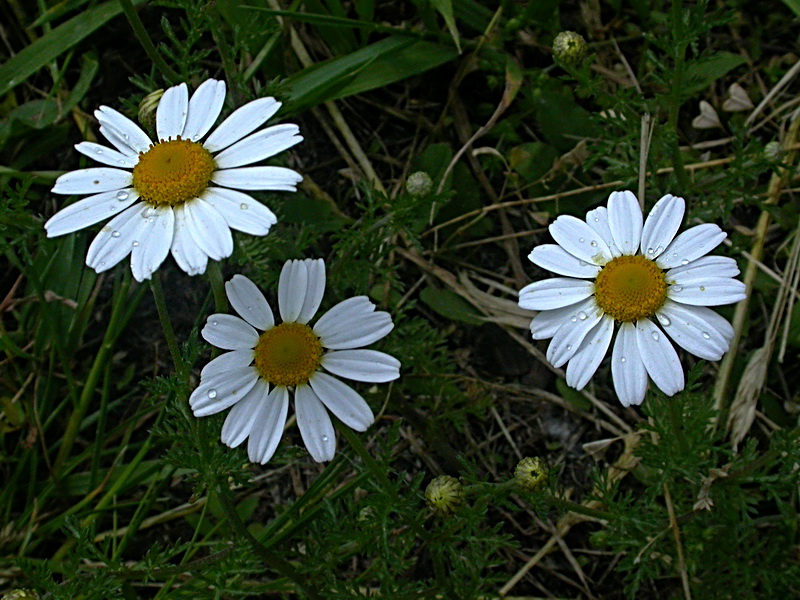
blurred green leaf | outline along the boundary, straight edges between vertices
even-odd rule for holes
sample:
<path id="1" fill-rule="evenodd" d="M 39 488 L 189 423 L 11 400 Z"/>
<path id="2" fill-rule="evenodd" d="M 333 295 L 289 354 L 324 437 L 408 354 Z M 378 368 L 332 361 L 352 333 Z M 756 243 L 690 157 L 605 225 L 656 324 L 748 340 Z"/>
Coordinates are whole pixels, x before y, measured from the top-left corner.
<path id="1" fill-rule="evenodd" d="M 687 97 L 706 89 L 715 81 L 737 67 L 745 63 L 746 59 L 742 56 L 728 52 L 719 52 L 713 55 L 689 62 L 686 67 L 683 94 Z"/>
<path id="2" fill-rule="evenodd" d="M 460 39 L 454 16 L 452 1 L 450 0 L 431 0 L 432 6 L 441 14 L 459 52 L 461 52 Z"/>
<path id="3" fill-rule="evenodd" d="M 800 0 L 782 0 L 783 3 L 794 13 L 796 17 L 800 18 Z"/>
<path id="4" fill-rule="evenodd" d="M 484 321 L 479 313 L 468 303 L 454 292 L 449 290 L 426 287 L 420 294 L 421 300 L 430 308 L 440 315 L 450 320 L 475 325 L 482 324 Z"/>

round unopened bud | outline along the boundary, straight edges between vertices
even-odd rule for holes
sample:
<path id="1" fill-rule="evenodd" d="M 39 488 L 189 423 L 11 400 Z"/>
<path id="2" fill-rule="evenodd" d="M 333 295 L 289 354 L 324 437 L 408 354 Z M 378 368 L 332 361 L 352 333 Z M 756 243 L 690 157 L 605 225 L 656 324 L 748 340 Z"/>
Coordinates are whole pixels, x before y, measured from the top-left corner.
<path id="1" fill-rule="evenodd" d="M 528 491 L 534 491 L 543 485 L 548 480 L 548 472 L 545 464 L 543 460 L 537 457 L 525 457 L 517 465 L 514 472 L 515 482 L 519 487 Z"/>
<path id="2" fill-rule="evenodd" d="M 427 503 L 437 514 L 444 515 L 450 514 L 462 503 L 464 494 L 462 485 L 457 478 L 447 475 L 443 475 L 435 478 L 429 483 L 425 491 L 425 498 Z"/>
<path id="3" fill-rule="evenodd" d="M 164 93 L 164 89 L 157 89 L 146 96 L 142 99 L 139 105 L 138 116 L 139 123 L 147 128 L 151 129 L 155 127 L 156 119 L 156 110 Z"/>
<path id="4" fill-rule="evenodd" d="M 783 147 L 780 142 L 773 140 L 765 145 L 763 151 L 763 155 L 766 160 L 771 161 L 777 161 L 781 159 L 784 153 Z"/>
<path id="5" fill-rule="evenodd" d="M 588 49 L 586 41 L 580 34 L 570 31 L 563 31 L 558 34 L 553 43 L 553 53 L 556 59 L 566 64 L 576 64 L 581 62 L 585 57 Z"/>
<path id="6" fill-rule="evenodd" d="M 408 178 L 405 185 L 407 192 L 413 196 L 424 196 L 430 193 L 433 187 L 433 182 L 430 176 L 426 173 L 422 171 L 419 171 L 411 174 Z"/>
<path id="7" fill-rule="evenodd" d="M 14 589 L 3 594 L 2 598 L 1 600 L 39 600 L 40 596 L 34 590 L 22 589 Z"/>

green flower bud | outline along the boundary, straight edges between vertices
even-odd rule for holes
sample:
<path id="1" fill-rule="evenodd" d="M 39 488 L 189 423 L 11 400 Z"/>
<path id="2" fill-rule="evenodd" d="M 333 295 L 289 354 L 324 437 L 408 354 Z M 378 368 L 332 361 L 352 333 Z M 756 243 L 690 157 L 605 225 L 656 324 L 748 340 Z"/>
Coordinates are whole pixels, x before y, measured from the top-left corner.
<path id="1" fill-rule="evenodd" d="M 425 491 L 425 498 L 427 503 L 433 511 L 440 515 L 447 515 L 451 513 L 462 503 L 464 494 L 462 485 L 457 478 L 447 475 L 443 475 L 435 478 L 429 483 Z"/>
<path id="2" fill-rule="evenodd" d="M 159 89 L 152 92 L 143 98 L 139 105 L 138 116 L 139 123 L 148 129 L 152 129 L 155 127 L 156 119 L 156 110 L 164 93 L 164 89 Z"/>
<path id="3" fill-rule="evenodd" d="M 430 176 L 421 170 L 410 175 L 407 180 L 405 185 L 407 192 L 413 196 L 425 196 L 431 192 L 433 187 L 433 182 Z"/>
<path id="4" fill-rule="evenodd" d="M 777 161 L 781 159 L 784 153 L 783 147 L 780 142 L 776 141 L 771 141 L 765 145 L 763 151 L 763 155 L 766 160 L 771 161 Z"/>
<path id="5" fill-rule="evenodd" d="M 543 460 L 537 457 L 525 457 L 517 465 L 514 472 L 515 482 L 519 487 L 528 491 L 534 491 L 543 485 L 548 480 L 548 470 Z"/>
<path id="6" fill-rule="evenodd" d="M 2 598 L 1 600 L 39 600 L 40 596 L 34 590 L 20 589 L 14 589 L 3 594 Z"/>
<path id="7" fill-rule="evenodd" d="M 586 41 L 580 34 L 570 31 L 563 31 L 558 34 L 553 43 L 553 53 L 556 59 L 564 63 L 573 65 L 581 62 L 585 57 L 588 49 Z"/>

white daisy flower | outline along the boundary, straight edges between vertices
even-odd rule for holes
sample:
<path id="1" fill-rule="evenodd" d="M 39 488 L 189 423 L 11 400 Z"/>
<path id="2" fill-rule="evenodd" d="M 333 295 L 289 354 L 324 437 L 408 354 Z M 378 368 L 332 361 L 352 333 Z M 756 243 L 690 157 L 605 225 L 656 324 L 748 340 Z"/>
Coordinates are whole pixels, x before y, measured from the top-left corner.
<path id="1" fill-rule="evenodd" d="M 745 297 L 745 285 L 734 278 L 740 273 L 734 259 L 707 255 L 727 236 L 716 224 L 701 224 L 675 236 L 686 212 L 684 199 L 667 194 L 656 203 L 643 225 L 642 211 L 632 191 L 611 193 L 607 206 L 588 211 L 585 221 L 563 214 L 548 228 L 557 243 L 536 246 L 528 257 L 534 264 L 562 276 L 531 283 L 520 291 L 519 306 L 540 312 L 531 323 L 533 339 L 553 338 L 545 356 L 557 368 L 569 362 L 565 375 L 568 385 L 581 390 L 593 376 L 611 344 L 616 322 L 619 326 L 613 348 L 611 368 L 616 392 L 623 406 L 638 405 L 643 401 L 649 377 L 668 396 L 684 389 L 684 373 L 675 349 L 666 336 L 693 355 L 709 360 L 719 360 L 728 349 L 734 330 L 725 319 L 707 307 L 738 302 Z"/>
<path id="2" fill-rule="evenodd" d="M 308 324 L 317 312 L 325 290 L 325 266 L 322 259 L 286 261 L 281 273 L 278 288 L 278 304 L 282 323 L 276 325 L 272 311 L 264 296 L 248 278 L 238 274 L 225 284 L 229 302 L 242 318 L 225 314 L 211 314 L 201 334 L 209 343 L 229 351 L 209 362 L 202 370 L 200 384 L 191 395 L 189 402 L 195 416 L 202 417 L 214 414 L 233 406 L 222 428 L 221 441 L 230 447 L 236 447 L 249 437 L 248 454 L 251 461 L 264 464 L 272 457 L 281 437 L 286 420 L 290 394 L 294 396 L 296 417 L 302 438 L 312 457 L 319 463 L 334 458 L 336 443 L 334 429 L 327 411 L 331 412 L 346 425 L 357 431 L 364 431 L 375 421 L 370 407 L 356 391 L 321 369 L 352 380 L 377 383 L 391 381 L 399 377 L 400 362 L 389 354 L 361 348 L 385 337 L 394 327 L 388 312 L 375 311 L 375 306 L 365 295 L 350 298 L 337 304 L 320 317 L 313 327 Z"/>
<path id="3" fill-rule="evenodd" d="M 231 255 L 233 247 L 231 229 L 263 237 L 277 220 L 272 211 L 241 190 L 295 191 L 301 175 L 285 167 L 247 166 L 280 153 L 303 140 L 296 124 L 273 125 L 250 135 L 277 112 L 282 104 L 271 97 L 257 99 L 236 110 L 201 143 L 220 115 L 226 92 L 225 82 L 211 79 L 201 84 L 190 99 L 185 83 L 168 89 L 160 100 L 155 118 L 158 140 L 155 144 L 139 126 L 112 108 L 102 105 L 95 113 L 102 133 L 114 148 L 86 141 L 76 145 L 76 150 L 109 167 L 75 170 L 59 177 L 52 191 L 59 194 L 93 194 L 61 210 L 45 224 L 48 238 L 67 234 L 113 217 L 100 231 L 88 249 L 86 264 L 98 272 L 106 271 L 131 254 L 131 269 L 136 281 L 148 280 L 170 251 L 180 267 L 191 276 L 205 271 L 208 259 L 219 260 Z"/>

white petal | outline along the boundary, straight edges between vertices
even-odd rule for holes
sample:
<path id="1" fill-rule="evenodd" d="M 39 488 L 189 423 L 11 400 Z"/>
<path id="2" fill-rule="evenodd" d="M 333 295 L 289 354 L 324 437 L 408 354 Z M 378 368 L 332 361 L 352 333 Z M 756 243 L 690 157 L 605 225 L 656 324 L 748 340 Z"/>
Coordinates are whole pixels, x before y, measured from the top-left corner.
<path id="1" fill-rule="evenodd" d="M 572 255 L 588 263 L 603 265 L 611 259 L 611 251 L 607 244 L 595 230 L 582 220 L 570 215 L 561 215 L 549 226 L 549 230 L 556 242 Z"/>
<path id="2" fill-rule="evenodd" d="M 706 277 L 701 279 L 693 279 L 669 286 L 667 290 L 667 297 L 681 303 L 696 306 L 715 306 L 736 303 L 746 298 L 746 287 L 744 283 L 729 277 Z"/>
<path id="3" fill-rule="evenodd" d="M 600 237 L 605 242 L 609 249 L 612 257 L 617 257 L 622 255 L 621 250 L 616 246 L 610 229 L 608 211 L 606 207 L 599 207 L 587 212 L 586 217 L 586 222 Z"/>
<path id="4" fill-rule="evenodd" d="M 685 211 L 685 202 L 683 198 L 666 194 L 652 208 L 644 224 L 641 243 L 641 253 L 649 259 L 654 259 L 660 256 L 673 240 L 682 223 Z"/>
<path id="5" fill-rule="evenodd" d="M 226 85 L 224 81 L 209 79 L 199 86 L 189 101 L 187 118 L 183 130 L 182 138 L 192 141 L 196 141 L 203 137 L 211 128 L 218 118 L 224 102 L 226 93 Z"/>
<path id="6" fill-rule="evenodd" d="M 297 322 L 304 324 L 308 323 L 314 316 L 318 310 L 324 294 L 326 281 L 326 274 L 324 261 L 321 259 L 304 259 L 307 270 L 307 285 L 304 297 L 302 308 L 297 318 Z"/>
<path id="7" fill-rule="evenodd" d="M 531 322 L 530 327 L 533 339 L 545 339 L 553 337 L 560 326 L 570 319 L 574 315 L 581 311 L 589 312 L 598 308 L 594 297 L 590 297 L 580 302 L 556 309 L 550 310 L 544 310 L 538 313 Z"/>
<path id="8" fill-rule="evenodd" d="M 44 225 L 47 232 L 47 238 L 66 234 L 88 227 L 117 214 L 130 206 L 139 199 L 138 193 L 132 188 L 120 191 L 109 191 L 87 197 L 64 208 L 50 218 Z"/>
<path id="9" fill-rule="evenodd" d="M 99 129 L 100 133 L 122 154 L 128 158 L 138 163 L 139 152 L 133 148 L 114 130 L 106 126 L 101 125 Z M 121 164 L 118 166 L 126 166 Z"/>
<path id="10" fill-rule="evenodd" d="M 275 114 L 282 104 L 271 97 L 254 100 L 246 104 L 235 111 L 219 125 L 203 145 L 211 153 L 217 152 L 235 143 L 259 127 Z"/>
<path id="11" fill-rule="evenodd" d="M 299 135 L 299 126 L 292 124 L 283 124 L 267 128 L 243 139 L 225 150 L 214 158 L 215 163 L 219 169 L 228 169 L 254 163 L 275 155 L 293 146 L 302 141 L 303 137 Z"/>
<path id="12" fill-rule="evenodd" d="M 128 146 L 137 153 L 145 152 L 152 146 L 152 142 L 145 132 L 135 123 L 117 111 L 110 107 L 106 106 L 100 106 L 94 114 L 100 124 L 113 132 L 124 144 Z"/>
<path id="13" fill-rule="evenodd" d="M 192 238 L 199 248 L 210 258 L 214 260 L 220 260 L 229 256 L 233 250 L 233 241 L 230 229 L 221 214 L 213 207 L 202 199 L 197 198 L 184 204 L 185 212 L 185 224 Z"/>
<path id="14" fill-rule="evenodd" d="M 615 390 L 620 401 L 623 406 L 639 405 L 643 402 L 647 387 L 647 371 L 640 355 L 636 338 L 636 327 L 631 323 L 621 323 L 612 353 L 612 376 Z"/>
<path id="15" fill-rule="evenodd" d="M 252 389 L 238 402 L 232 407 L 223 425 L 221 432 L 221 441 L 229 447 L 234 448 L 241 444 L 250 434 L 252 429 L 264 426 L 266 414 L 268 407 L 266 400 L 269 392 L 269 386 L 264 380 L 258 379 Z"/>
<path id="16" fill-rule="evenodd" d="M 201 332 L 203 338 L 216 347 L 228 350 L 247 349 L 254 349 L 260 337 L 254 328 L 243 320 L 235 316 L 217 313 L 208 317 L 207 322 Z"/>
<path id="17" fill-rule="evenodd" d="M 578 350 L 583 340 L 589 332 L 600 320 L 603 314 L 599 308 L 588 312 L 584 311 L 578 311 L 568 318 L 556 332 L 547 350 L 546 357 L 553 366 L 560 367 L 573 357 Z"/>
<path id="18" fill-rule="evenodd" d="M 175 218 L 175 229 L 171 249 L 172 254 L 180 268 L 190 275 L 196 275 L 205 272 L 208 260 L 208 256 L 200 248 L 196 243 L 189 230 L 186 220 L 186 216 L 185 203 L 175 207 L 173 210 Z"/>
<path id="19" fill-rule="evenodd" d="M 336 444 L 335 432 L 328 414 L 323 404 L 309 385 L 304 384 L 296 387 L 295 392 L 295 404 L 296 420 L 304 442 L 313 459 L 317 462 L 322 462 L 332 460 L 335 454 Z"/>
<path id="20" fill-rule="evenodd" d="M 601 266 L 586 262 L 574 256 L 565 250 L 561 246 L 554 244 L 544 244 L 534 248 L 528 257 L 530 261 L 540 267 L 563 276 L 582 278 L 595 278 L 601 269 Z"/>
<path id="21" fill-rule="evenodd" d="M 327 311 L 316 323 L 313 330 L 320 338 L 323 347 L 334 350 L 357 348 L 368 345 L 386 336 L 394 327 L 389 313 L 382 311 L 375 311 L 375 305 L 364 296 L 359 296 L 342 301 Z"/>
<path id="22" fill-rule="evenodd" d="M 253 362 L 254 354 L 252 349 L 241 349 L 224 353 L 207 363 L 201 371 L 201 380 L 208 379 L 226 372 L 232 369 L 247 367 Z"/>
<path id="23" fill-rule="evenodd" d="M 567 384 L 576 389 L 580 390 L 587 384 L 596 371 L 605 356 L 611 341 L 614 328 L 614 319 L 605 314 L 597 325 L 587 334 L 576 353 L 570 360 L 566 370 L 566 378 Z"/>
<path id="24" fill-rule="evenodd" d="M 252 235 L 261 236 L 267 235 L 271 227 L 277 222 L 277 218 L 271 210 L 247 194 L 226 188 L 214 187 L 209 187 L 199 196 L 216 209 L 223 217 L 230 228 Z"/>
<path id="25" fill-rule="evenodd" d="M 329 410 L 346 425 L 357 431 L 365 431 L 374 421 L 374 416 L 372 410 L 363 398 L 350 387 L 334 377 L 321 372 L 315 372 L 309 380 L 309 384 L 318 397 Z"/>
<path id="26" fill-rule="evenodd" d="M 629 255 L 636 254 L 640 245 L 643 223 L 642 210 L 634 194 L 628 190 L 621 192 L 612 192 L 609 198 L 608 205 L 609 226 L 616 245 L 622 251 L 623 255 Z"/>
<path id="27" fill-rule="evenodd" d="M 589 281 L 559 277 L 536 281 L 524 287 L 519 293 L 519 306 L 523 309 L 544 311 L 561 308 L 581 301 L 590 296 L 594 293 L 594 281 Z"/>
<path id="28" fill-rule="evenodd" d="M 138 162 L 137 157 L 124 154 L 118 151 L 96 143 L 85 141 L 75 145 L 76 150 L 85 155 L 101 163 L 114 167 L 124 167 L 131 168 L 135 167 Z"/>
<path id="29" fill-rule="evenodd" d="M 225 284 L 226 294 L 231 304 L 238 314 L 254 327 L 263 331 L 272 328 L 274 324 L 274 317 L 272 311 L 263 294 L 253 282 L 245 276 L 238 274 Z"/>
<path id="30" fill-rule="evenodd" d="M 666 273 L 666 281 L 669 283 L 681 283 L 695 279 L 700 279 L 708 277 L 736 277 L 740 272 L 737 264 L 735 260 L 727 257 L 713 255 L 715 256 L 705 256 L 681 266 L 672 269 Z"/>
<path id="31" fill-rule="evenodd" d="M 174 139 L 183 134 L 184 126 L 186 122 L 188 111 L 188 90 L 185 83 L 182 83 L 177 86 L 171 87 L 164 93 L 159 102 L 156 115 L 156 129 L 159 140 L 164 141 L 170 139 Z"/>
<path id="32" fill-rule="evenodd" d="M 201 383 L 190 396 L 189 403 L 195 417 L 202 417 L 221 412 L 242 399 L 252 388 L 258 380 L 258 371 L 253 367 L 246 367 L 227 371 Z"/>
<path id="33" fill-rule="evenodd" d="M 132 172 L 123 170 L 105 167 L 98 167 L 67 172 L 58 178 L 51 192 L 62 194 L 93 194 L 126 188 L 132 184 Z"/>
<path id="34" fill-rule="evenodd" d="M 226 187 L 244 190 L 296 191 L 296 185 L 303 179 L 300 174 L 288 168 L 268 166 L 259 166 L 257 167 L 246 167 L 215 171 L 211 179 L 214 183 Z"/>
<path id="35" fill-rule="evenodd" d="M 288 390 L 282 386 L 273 389 L 267 397 L 261 400 L 263 408 L 258 416 L 258 420 L 254 422 L 250 432 L 250 438 L 248 444 L 248 456 L 251 461 L 262 464 L 267 463 L 273 455 L 281 439 L 286 420 L 288 409 Z"/>
<path id="36" fill-rule="evenodd" d="M 676 343 L 689 352 L 701 358 L 708 360 L 719 360 L 728 349 L 734 332 L 732 326 L 722 317 L 710 309 L 703 307 L 692 307 L 683 305 L 667 300 L 657 314 L 658 319 L 664 330 Z"/>
<path id="37" fill-rule="evenodd" d="M 152 216 L 143 220 L 145 224 L 141 230 L 140 237 L 131 241 L 132 248 L 131 267 L 134 278 L 139 282 L 150 279 L 152 274 L 163 262 L 169 253 L 174 234 L 174 217 L 173 210 L 169 205 L 152 209 Z"/>
<path id="38" fill-rule="evenodd" d="M 656 260 L 656 264 L 663 269 L 668 269 L 686 264 L 682 261 L 690 262 L 705 255 L 716 247 L 726 238 L 726 234 L 715 224 L 702 224 L 691 228 L 678 235 Z"/>
<path id="39" fill-rule="evenodd" d="M 396 380 L 399 376 L 400 361 L 390 355 L 373 350 L 362 349 L 342 350 L 329 352 L 323 355 L 321 365 L 333 374 L 356 381 L 381 383 Z"/>
<path id="40" fill-rule="evenodd" d="M 308 281 L 308 268 L 303 260 L 289 260 L 284 264 L 280 276 L 278 288 L 278 301 L 280 314 L 284 322 L 295 322 L 300 314 L 305 300 Z"/>
<path id="41" fill-rule="evenodd" d="M 637 320 L 636 327 L 636 340 L 640 356 L 651 379 L 663 392 L 669 396 L 673 395 L 684 388 L 684 376 L 682 367 L 675 349 L 667 338 L 651 320 L 645 318 Z"/>
<path id="42" fill-rule="evenodd" d="M 99 273 L 111 268 L 127 256 L 132 251 L 132 242 L 138 240 L 145 225 L 145 221 L 140 214 L 148 207 L 141 202 L 130 207 L 118 215 L 102 228 L 92 242 L 87 253 L 86 264 Z"/>

